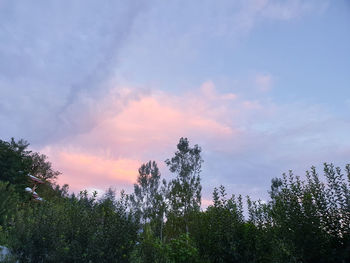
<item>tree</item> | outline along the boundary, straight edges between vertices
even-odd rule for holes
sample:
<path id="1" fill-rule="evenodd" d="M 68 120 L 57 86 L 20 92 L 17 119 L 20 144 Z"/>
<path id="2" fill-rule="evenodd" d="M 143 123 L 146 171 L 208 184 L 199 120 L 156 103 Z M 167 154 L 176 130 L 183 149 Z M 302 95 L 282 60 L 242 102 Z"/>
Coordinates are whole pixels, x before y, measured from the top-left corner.
<path id="1" fill-rule="evenodd" d="M 60 173 L 52 169 L 52 164 L 47 160 L 47 156 L 39 153 L 28 150 L 29 143 L 24 140 L 15 141 L 13 137 L 9 142 L 4 141 L 0 140 L 0 180 L 8 182 L 16 185 L 18 189 L 23 189 L 27 184 L 28 179 L 26 176 L 27 174 L 31 174 L 40 178 L 46 181 L 54 181 Z"/>
<path id="2" fill-rule="evenodd" d="M 130 262 L 129 258 L 135 245 L 137 234 L 137 226 L 131 214 L 126 210 L 127 198 L 122 192 L 120 198 L 116 199 L 108 193 L 102 200 L 97 201 L 95 196 L 89 197 L 86 191 L 81 191 L 78 197 L 64 197 L 52 199 L 42 203 L 32 203 L 21 208 L 16 215 L 10 228 L 8 228 L 8 245 L 18 258 L 19 262 Z"/>
<path id="3" fill-rule="evenodd" d="M 272 222 L 270 226 L 274 233 L 273 239 L 274 247 L 274 258 L 279 261 L 288 262 L 349 262 L 349 256 L 350 243 L 349 234 L 349 207 L 347 201 L 349 198 L 349 182 L 346 182 L 340 168 L 336 168 L 331 164 L 324 164 L 324 178 L 319 177 L 314 166 L 306 175 L 306 181 L 302 181 L 298 176 L 294 176 L 291 170 L 288 176 L 284 174 L 282 180 L 278 179 L 273 180 L 270 194 L 271 198 L 270 205 L 270 211 L 263 212 L 272 218 Z M 348 172 L 348 165 L 345 170 Z"/>
<path id="4" fill-rule="evenodd" d="M 242 196 L 241 198 L 240 194 L 237 198 L 233 195 L 227 200 L 225 187 L 221 185 L 219 189 L 215 188 L 213 194 L 213 205 L 209 206 L 205 212 L 202 212 L 201 221 L 197 221 L 194 227 L 200 226 L 200 231 L 192 231 L 200 252 L 201 257 L 205 259 L 209 259 L 210 262 L 244 262 L 244 254 L 247 250 L 247 247 L 244 242 L 244 222 Z"/>
<path id="5" fill-rule="evenodd" d="M 164 179 L 161 187 L 160 179 L 161 175 L 157 165 L 155 161 L 150 161 L 147 163 L 142 165 L 139 169 L 139 173 L 136 184 L 134 184 L 134 192 L 131 196 L 131 201 L 136 212 L 145 226 L 146 223 L 151 225 L 151 229 L 156 236 L 162 240 L 163 224 L 164 217 L 166 205 L 165 204 L 165 197 L 164 190 L 166 185 L 166 181 Z"/>
<path id="6" fill-rule="evenodd" d="M 10 142 L 0 140 L 0 180 L 9 182 L 10 183 L 16 185 L 17 188 L 23 190 L 25 186 L 27 181 L 26 174 L 31 171 L 31 167 L 32 161 L 30 157 L 30 151 L 26 150 L 29 144 L 25 140 L 20 140 L 17 142 L 12 138 Z"/>
<path id="7" fill-rule="evenodd" d="M 186 229 L 186 233 L 188 233 L 189 218 L 191 213 L 199 211 L 201 204 L 201 188 L 200 179 L 201 165 L 203 161 L 201 154 L 201 149 L 198 145 L 194 145 L 194 147 L 190 147 L 189 142 L 187 138 L 181 138 L 177 146 L 177 150 L 174 157 L 165 161 L 171 172 L 176 174 L 176 178 L 169 183 L 169 194 L 168 194 L 172 217 L 183 217 Z"/>
<path id="8" fill-rule="evenodd" d="M 30 169 L 32 175 L 39 177 L 45 180 L 46 181 L 52 181 L 56 179 L 58 175 L 62 174 L 61 173 L 52 169 L 52 163 L 47 160 L 48 158 L 46 155 L 35 152 L 30 155 L 32 162 L 32 164 Z"/>

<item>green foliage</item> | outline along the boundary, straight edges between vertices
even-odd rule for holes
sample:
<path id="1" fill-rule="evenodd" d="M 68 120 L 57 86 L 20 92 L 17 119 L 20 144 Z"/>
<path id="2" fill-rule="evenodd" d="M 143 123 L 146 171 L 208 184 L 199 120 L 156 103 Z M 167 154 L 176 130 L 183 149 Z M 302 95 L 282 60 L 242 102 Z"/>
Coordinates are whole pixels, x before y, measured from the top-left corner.
<path id="1" fill-rule="evenodd" d="M 192 263 L 199 262 L 199 258 L 198 251 L 190 237 L 189 234 L 181 234 L 179 237 L 170 241 L 167 247 L 167 253 L 171 262 L 178 263 Z"/>
<path id="2" fill-rule="evenodd" d="M 9 232 L 12 237 L 9 242 L 10 246 L 22 262 L 128 262 L 129 256 L 133 248 L 136 239 L 137 227 L 132 218 L 125 209 L 123 200 L 114 201 L 116 200 L 106 199 L 99 202 L 93 197 L 88 197 L 86 192 L 82 192 L 78 198 L 73 197 L 56 199 L 55 202 L 45 202 L 26 207 L 17 214 L 14 225 Z"/>
<path id="3" fill-rule="evenodd" d="M 26 174 L 30 172 L 32 161 L 30 157 L 30 151 L 25 150 L 29 145 L 26 141 L 22 140 L 17 142 L 12 138 L 10 142 L 0 140 L 0 180 L 3 181 L 8 182 L 16 186 L 17 189 L 23 191 L 27 181 Z"/>
<path id="4" fill-rule="evenodd" d="M 291 172 L 280 179 L 276 178 L 272 180 L 270 195 L 271 199 L 268 203 L 257 201 L 253 201 L 247 196 L 248 220 L 244 219 L 242 210 L 242 198 L 233 196 L 229 199 L 226 198 L 225 188 L 214 189 L 213 198 L 213 204 L 204 212 L 198 213 L 191 227 L 191 233 L 200 252 L 201 260 L 208 260 L 214 262 L 348 262 L 350 253 L 350 220 L 349 205 L 350 165 L 345 166 L 346 176 L 343 175 L 341 169 L 335 167 L 331 164 L 324 164 L 324 177 L 320 179 L 314 167 L 306 173 L 306 180 L 302 180 Z"/>
<path id="5" fill-rule="evenodd" d="M 240 195 L 228 197 L 224 185 L 214 189 L 213 196 L 213 204 L 205 211 L 200 211 L 201 197 L 200 175 L 202 160 L 200 146 L 190 147 L 187 139 L 181 138 L 174 157 L 165 161 L 176 177 L 168 184 L 162 180 L 156 162 L 149 162 L 141 166 L 133 194 L 129 196 L 122 191 L 120 197 L 116 198 L 115 192 L 109 189 L 102 198 L 98 199 L 95 192 L 91 197 L 84 190 L 77 196 L 69 194 L 67 184 L 61 187 L 54 184 L 54 180 L 59 173 L 53 170 L 46 156 L 26 150 L 29 144 L 22 140 L 6 142 L 0 140 L 0 244 L 10 248 L 15 258 L 9 260 L 23 262 L 119 262 L 148 263 L 212 262 L 263 263 L 274 262 L 279 263 L 350 262 L 350 165 L 345 166 L 345 172 L 331 164 L 324 164 L 323 176 L 319 176 L 314 166 L 306 174 L 304 180 L 290 172 L 272 180 L 269 201 L 255 201 L 247 197 L 247 210 L 243 211 L 243 199 Z M 45 202 L 35 202 L 23 190 L 28 184 L 27 173 L 32 173 L 47 182 L 36 189 Z"/>
<path id="6" fill-rule="evenodd" d="M 188 138 L 181 138 L 177 146 L 177 150 L 174 157 L 165 161 L 171 172 L 176 174 L 176 178 L 170 181 L 169 185 L 168 200 L 170 208 L 168 215 L 170 222 L 173 221 L 174 227 L 177 227 L 176 220 L 181 217 L 184 219 L 185 232 L 188 233 L 189 215 L 193 212 L 199 211 L 201 204 L 201 192 L 202 188 L 200 182 L 201 165 L 203 161 L 201 155 L 201 148 L 197 145 L 190 148 Z"/>
<path id="7" fill-rule="evenodd" d="M 135 248 L 133 252 L 132 258 L 131 262 L 148 263 L 157 263 L 170 262 L 167 252 L 167 245 L 161 241 L 158 237 L 155 237 L 149 225 L 147 225 L 143 228 L 143 232 L 140 234 L 139 241 L 140 241 Z"/>
<path id="8" fill-rule="evenodd" d="M 191 232 L 198 246 L 202 260 L 208 260 L 211 262 L 271 262 L 259 256 L 259 252 L 263 251 L 267 254 L 266 247 L 258 247 L 264 244 L 260 239 L 260 233 L 257 227 L 252 223 L 245 222 L 243 212 L 243 203 L 241 195 L 237 197 L 233 196 L 227 200 L 225 188 L 221 185 L 219 189 L 215 188 L 213 194 L 213 205 L 208 207 L 207 211 L 197 214 L 198 219 L 194 220 Z"/>
<path id="9" fill-rule="evenodd" d="M 160 173 L 156 162 L 149 161 L 148 163 L 142 165 L 139 169 L 139 175 L 137 179 L 137 184 L 134 184 L 134 193 L 130 197 L 131 203 L 134 210 L 138 218 L 140 218 L 144 226 L 147 222 L 147 226 L 150 227 L 155 235 L 162 240 L 163 234 L 163 225 L 164 217 L 166 209 L 165 198 L 166 182 L 164 179 L 161 186 L 160 181 Z"/>
<path id="10" fill-rule="evenodd" d="M 54 181 L 60 173 L 60 172 L 53 170 L 51 163 L 47 160 L 47 156 L 34 152 L 34 153 L 28 150 L 27 149 L 30 144 L 23 140 L 16 141 L 12 138 L 10 142 L 0 140 L 0 181 L 10 182 L 9 183 L 15 186 L 18 192 L 24 193 L 24 189 L 29 183 L 28 179 L 27 174 L 31 174 L 38 177 L 42 179 L 49 184 L 54 182 Z"/>
<path id="11" fill-rule="evenodd" d="M 299 177 L 295 176 L 290 172 L 288 176 L 284 174 L 282 180 L 274 180 L 272 185 L 270 209 L 269 213 L 273 221 L 274 238 L 276 247 L 275 254 L 281 261 L 290 262 L 341 262 L 341 260 L 349 259 L 348 253 L 350 248 L 349 237 L 349 228 L 350 224 L 349 215 L 349 204 L 347 201 L 349 197 L 349 181 L 346 182 L 340 168 L 336 168 L 331 164 L 324 164 L 324 175 L 325 181 L 320 179 L 314 166 L 306 175 L 306 181 L 302 181 Z"/>
<path id="12" fill-rule="evenodd" d="M 45 155 L 35 152 L 30 155 L 31 163 L 30 173 L 35 176 L 39 177 L 47 181 L 53 182 L 57 177 L 61 173 L 52 169 L 52 165 L 47 159 L 49 158 Z"/>
<path id="13" fill-rule="evenodd" d="M 140 242 L 133 253 L 132 260 L 131 262 L 138 263 L 180 263 L 184 262 L 189 263 L 204 262 L 200 260 L 198 250 L 195 245 L 194 241 L 191 239 L 189 234 L 182 234 L 177 238 L 173 238 L 166 242 L 161 242 L 161 240 L 153 235 L 149 227 L 146 227 L 144 232 L 140 236 Z"/>
<path id="14" fill-rule="evenodd" d="M 1 182 L 0 180 L 0 227 L 4 227 L 8 225 L 9 223 L 13 222 L 13 218 L 18 208 L 19 202 L 19 195 L 15 190 L 14 186 L 7 182 Z"/>

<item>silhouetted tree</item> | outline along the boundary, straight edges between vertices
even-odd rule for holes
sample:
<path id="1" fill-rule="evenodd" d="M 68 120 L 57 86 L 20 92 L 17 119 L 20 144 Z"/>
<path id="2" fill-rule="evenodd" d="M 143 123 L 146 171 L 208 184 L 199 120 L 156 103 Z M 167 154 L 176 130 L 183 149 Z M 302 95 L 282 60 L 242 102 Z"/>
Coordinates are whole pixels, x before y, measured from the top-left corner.
<path id="1" fill-rule="evenodd" d="M 169 217 L 178 218 L 182 217 L 184 220 L 185 230 L 188 234 L 189 219 L 192 212 L 196 212 L 200 210 L 201 202 L 201 192 L 202 188 L 200 182 L 201 165 L 203 161 L 201 155 L 201 149 L 197 144 L 190 148 L 189 142 L 187 138 L 181 138 L 177 146 L 177 150 L 174 157 L 165 161 L 171 172 L 176 174 L 176 178 L 170 181 L 169 186 L 169 191 L 168 196 L 170 208 L 170 212 Z"/>
<path id="2" fill-rule="evenodd" d="M 156 162 L 149 161 L 148 163 L 142 165 L 139 169 L 139 173 L 136 184 L 134 184 L 134 193 L 130 196 L 133 207 L 138 216 L 142 221 L 145 226 L 146 223 L 151 225 L 151 229 L 155 235 L 162 240 L 163 228 L 163 224 L 166 206 L 165 201 L 165 195 L 164 191 L 166 187 L 166 182 L 164 179 L 161 183 L 160 179 L 161 175 Z"/>

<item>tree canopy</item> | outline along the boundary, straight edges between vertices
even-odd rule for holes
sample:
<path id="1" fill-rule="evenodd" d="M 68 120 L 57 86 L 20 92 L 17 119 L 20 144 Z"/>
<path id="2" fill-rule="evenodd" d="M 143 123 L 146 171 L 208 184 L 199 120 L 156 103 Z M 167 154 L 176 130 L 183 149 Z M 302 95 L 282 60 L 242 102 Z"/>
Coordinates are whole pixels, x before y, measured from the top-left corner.
<path id="1" fill-rule="evenodd" d="M 172 175 L 168 183 L 162 177 L 156 161 L 148 161 L 140 167 L 133 193 L 127 194 L 123 191 L 119 194 L 110 189 L 100 198 L 96 193 L 89 195 L 85 189 L 78 194 L 70 193 L 67 185 L 59 186 L 55 184 L 55 178 L 60 174 L 52 166 L 45 155 L 28 150 L 29 144 L 23 140 L 0 141 L 0 245 L 8 247 L 12 253 L 11 262 L 73 262 L 162 262 L 167 263 L 190 262 L 252 262 L 309 263 L 350 262 L 350 165 L 346 165 L 345 170 L 325 162 L 321 176 L 314 166 L 302 177 L 294 175 L 292 171 L 272 180 L 269 192 L 270 199 L 263 202 L 239 195 L 229 195 L 224 185 L 214 188 L 212 204 L 205 210 L 201 209 L 201 181 L 200 177 L 202 161 L 201 148 L 197 145 L 191 146 L 187 138 L 181 138 L 173 157 L 165 161 Z M 36 201 L 23 191 L 29 173 L 41 178 L 45 183 L 36 190 L 46 200 L 41 202 Z"/>

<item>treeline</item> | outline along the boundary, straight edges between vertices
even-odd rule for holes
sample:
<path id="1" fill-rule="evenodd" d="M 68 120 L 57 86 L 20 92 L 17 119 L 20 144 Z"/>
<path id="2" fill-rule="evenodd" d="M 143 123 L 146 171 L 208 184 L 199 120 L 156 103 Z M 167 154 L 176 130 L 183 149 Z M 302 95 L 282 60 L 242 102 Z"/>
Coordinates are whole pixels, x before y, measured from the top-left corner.
<path id="1" fill-rule="evenodd" d="M 28 150 L 28 144 L 24 141 L 0 141 L 0 244 L 10 248 L 14 257 L 8 261 L 31 262 L 177 262 L 296 262 L 350 262 L 350 165 L 346 166 L 344 171 L 330 164 L 325 164 L 321 177 L 313 166 L 303 180 L 291 172 L 272 180 L 269 202 L 254 201 L 247 197 L 227 195 L 224 185 L 214 189 L 213 202 L 205 211 L 201 211 L 201 182 L 200 177 L 202 161 L 201 148 L 197 145 L 191 146 L 186 138 L 180 138 L 175 155 L 165 161 L 174 177 L 168 182 L 162 179 L 157 164 L 151 161 L 141 166 L 133 194 L 122 193 L 118 197 L 112 190 L 108 190 L 102 197 L 90 196 L 83 190 L 79 195 L 69 194 L 67 185 L 61 187 L 54 184 L 59 172 L 53 170 L 46 157 Z M 46 182 L 36 190 L 45 201 L 35 201 L 24 189 L 29 183 L 27 174 L 31 174 Z"/>

